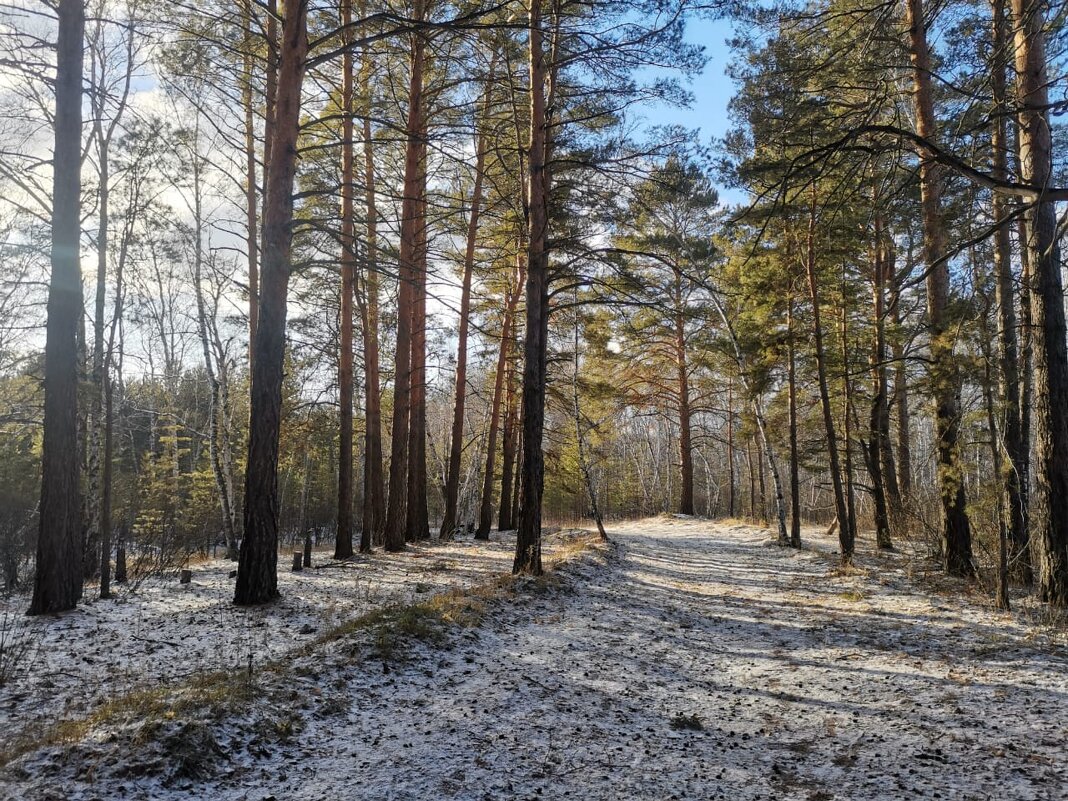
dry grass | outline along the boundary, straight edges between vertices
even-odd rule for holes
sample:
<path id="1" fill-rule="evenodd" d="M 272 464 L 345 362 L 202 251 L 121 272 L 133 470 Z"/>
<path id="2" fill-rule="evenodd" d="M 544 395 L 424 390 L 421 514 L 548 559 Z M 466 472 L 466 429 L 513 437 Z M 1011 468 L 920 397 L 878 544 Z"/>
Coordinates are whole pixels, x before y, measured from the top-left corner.
<path id="1" fill-rule="evenodd" d="M 531 579 L 502 574 L 471 587 L 447 589 L 419 602 L 376 609 L 333 628 L 282 658 L 259 666 L 258 674 L 284 675 L 293 671 L 293 659 L 310 655 L 327 644 L 360 636 L 370 643 L 373 656 L 388 661 L 402 658 L 406 647 L 416 642 L 434 645 L 443 644 L 451 627 L 472 628 L 481 624 L 490 605 L 513 598 L 521 591 L 541 592 L 559 583 L 553 573 L 598 546 L 598 536 L 584 532 L 568 536 L 552 549 L 545 575 Z M 179 685 L 131 691 L 106 702 L 83 718 L 59 720 L 48 731 L 28 733 L 0 747 L 0 768 L 25 755 L 44 748 L 81 742 L 95 730 L 139 723 L 131 744 L 144 744 L 166 733 L 164 724 L 194 718 L 218 720 L 265 693 L 249 669 L 234 671 L 214 671 L 195 674 Z M 433 569 L 449 569 L 436 564 Z"/>

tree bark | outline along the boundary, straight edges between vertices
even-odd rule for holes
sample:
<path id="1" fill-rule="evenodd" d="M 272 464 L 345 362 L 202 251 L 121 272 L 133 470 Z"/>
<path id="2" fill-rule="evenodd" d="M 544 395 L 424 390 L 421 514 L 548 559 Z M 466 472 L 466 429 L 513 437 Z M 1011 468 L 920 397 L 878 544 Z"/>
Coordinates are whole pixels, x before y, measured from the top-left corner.
<path id="1" fill-rule="evenodd" d="M 44 426 L 42 450 L 42 477 L 33 598 L 28 613 L 32 615 L 73 609 L 82 591 L 81 529 L 78 460 L 71 455 L 78 452 L 78 326 L 84 312 L 80 268 L 80 187 L 84 5 L 78 0 L 60 0 L 58 10 L 57 72 L 55 82 L 56 109 L 54 122 L 52 245 L 46 324 Z"/>
<path id="2" fill-rule="evenodd" d="M 398 307 L 395 366 L 393 423 L 392 427 L 389 495 L 385 521 L 385 546 L 388 551 L 401 551 L 405 547 L 409 461 L 409 440 L 412 400 L 412 330 L 416 275 L 418 268 L 418 217 L 421 193 L 421 163 L 422 107 L 424 41 L 422 36 L 413 34 L 411 38 L 410 65 L 410 85 L 406 134 L 407 138 L 401 219 Z M 424 3 L 416 0 L 413 15 L 416 20 L 422 19 Z"/>
<path id="3" fill-rule="evenodd" d="M 509 359 L 506 372 L 505 415 L 502 440 L 502 470 L 500 504 L 498 523 L 498 531 L 511 531 L 514 526 L 513 506 L 512 502 L 516 463 L 518 431 L 515 384 L 515 367 L 513 361 Z"/>
<path id="4" fill-rule="evenodd" d="M 353 322 L 353 308 L 356 262 L 355 246 L 353 120 L 353 63 L 350 28 L 352 21 L 351 0 L 341 0 L 341 23 L 345 31 L 344 40 L 346 44 L 342 60 L 342 131 L 340 269 L 341 274 L 340 301 L 338 376 L 340 410 L 339 419 L 339 438 L 337 515 L 334 560 L 350 559 L 353 555 Z"/>
<path id="5" fill-rule="evenodd" d="M 1001 440 L 1005 458 L 1000 471 L 1008 520 L 1009 554 L 1007 558 L 1015 576 L 1021 583 L 1030 584 L 1032 580 L 1025 491 L 1021 482 L 1027 471 L 1028 448 L 1023 436 L 1020 407 L 1019 351 L 1017 337 L 1011 254 L 1011 232 L 1007 217 L 1010 207 L 1000 193 L 992 193 L 992 215 L 999 225 L 994 234 L 995 301 L 997 308 L 998 364 L 998 390 L 1001 413 Z M 1009 57 L 1009 34 L 1005 0 L 992 0 L 992 70 L 991 85 L 993 97 L 992 176 L 999 180 L 1007 180 L 1009 147 L 1006 116 L 1009 110 L 1006 70 Z"/>
<path id="6" fill-rule="evenodd" d="M 1040 199 L 1026 213 L 1027 233 L 1026 245 L 1031 267 L 1030 293 L 1033 337 L 1033 423 L 1035 442 L 1035 515 L 1040 598 L 1054 606 L 1068 607 L 1068 353 L 1066 349 L 1066 325 L 1055 205 Z M 1035 0 L 1012 0 L 1018 97 L 1020 104 L 1019 148 L 1022 180 L 1040 186 L 1048 186 L 1052 178 L 1052 145 L 1049 116 L 1048 70 L 1046 61 L 1043 5 Z"/>
<path id="7" fill-rule="evenodd" d="M 464 433 L 464 418 L 467 384 L 467 358 L 471 297 L 471 287 L 476 251 L 483 190 L 484 169 L 487 146 L 485 131 L 481 130 L 476 135 L 474 175 L 470 204 L 463 268 L 459 317 L 457 358 L 455 378 L 455 393 L 449 455 L 444 492 L 445 499 L 444 512 L 439 535 L 441 540 L 451 540 L 457 525 L 457 511 Z M 483 99 L 483 121 L 488 115 L 496 61 L 495 54 L 491 63 Z M 506 505 L 502 501 L 502 511 Z"/>
<path id="8" fill-rule="evenodd" d="M 365 88 L 362 100 L 366 230 L 364 277 L 362 283 L 361 322 L 363 331 L 365 411 L 365 448 L 363 529 L 361 533 L 360 551 L 367 554 L 380 539 L 383 531 L 386 499 L 381 422 L 381 397 L 379 367 L 379 278 L 377 270 L 377 214 L 375 192 L 375 174 L 371 122 L 371 53 L 366 47 L 361 55 L 361 85 Z M 361 2 L 361 16 L 366 16 L 366 2 Z"/>
<path id="9" fill-rule="evenodd" d="M 816 363 L 820 398 L 827 444 L 828 456 L 834 496 L 842 564 L 848 567 L 852 562 L 855 542 L 850 536 L 849 512 L 843 484 L 837 437 L 834 424 L 834 417 L 829 388 L 821 313 L 821 306 L 815 249 L 815 198 L 813 198 L 806 241 L 805 263 L 812 313 L 813 346 Z"/>
<path id="10" fill-rule="evenodd" d="M 426 112 L 424 107 L 420 112 L 418 197 L 416 206 L 415 229 L 416 252 L 412 304 L 411 406 L 409 428 L 409 460 L 406 526 L 406 541 L 429 540 L 429 519 L 427 492 L 426 432 L 426 315 L 428 250 Z"/>
<path id="11" fill-rule="evenodd" d="M 935 160 L 924 154 L 920 164 L 920 182 L 929 329 L 930 373 L 935 409 L 935 432 L 937 447 L 937 474 L 943 514 L 942 550 L 944 571 L 948 574 L 969 577 L 974 575 L 970 526 L 966 508 L 966 497 L 958 450 L 960 415 L 958 398 L 960 383 L 953 356 L 953 330 L 947 318 L 949 299 L 949 271 L 945 241 L 941 191 L 941 167 Z M 913 92 L 917 135 L 928 142 L 936 142 L 937 135 L 931 86 L 930 58 L 922 0 L 905 0 L 905 14 L 910 36 L 910 58 L 913 68 Z"/>
<path id="12" fill-rule="evenodd" d="M 674 339 L 680 432 L 680 462 L 681 484 L 679 513 L 685 515 L 694 515 L 694 486 L 689 375 L 689 366 L 687 356 L 685 322 L 682 294 L 682 274 L 676 269 L 674 279 Z"/>
<path id="13" fill-rule="evenodd" d="M 787 313 L 788 377 L 790 472 L 791 516 L 790 545 L 795 548 L 801 548 L 801 516 L 799 472 L 798 423 L 796 365 L 796 347 L 794 325 L 794 303 L 791 289 L 791 296 L 788 302 Z"/>
<path id="14" fill-rule="evenodd" d="M 728 376 L 728 396 L 726 425 L 727 429 L 727 449 L 728 485 L 728 517 L 733 518 L 736 514 L 736 492 L 734 440 L 734 427 L 733 422 L 734 418 L 733 399 L 733 376 Z"/>
<path id="15" fill-rule="evenodd" d="M 245 181 L 246 235 L 249 305 L 249 355 L 250 373 L 254 359 L 253 345 L 255 341 L 258 321 L 259 267 L 259 250 L 257 186 L 256 139 L 253 94 L 254 69 L 253 62 L 252 8 L 254 0 L 244 0 L 242 8 L 243 32 L 244 37 L 242 58 L 243 62 L 242 102 L 244 109 L 244 122 L 246 170 Z"/>
<path id="16" fill-rule="evenodd" d="M 544 483 L 544 457 L 542 452 L 547 371 L 547 346 L 549 307 L 549 249 L 548 212 L 550 177 L 546 159 L 547 143 L 546 68 L 543 41 L 541 0 L 531 0 L 529 11 L 529 82 L 531 98 L 527 201 L 528 242 L 526 294 L 526 319 L 524 349 L 524 374 L 522 398 L 523 444 L 521 503 L 513 572 L 540 575 L 542 571 L 541 548 L 541 520 Z"/>
<path id="17" fill-rule="evenodd" d="M 496 461 L 497 441 L 500 425 L 500 412 L 512 338 L 512 331 L 520 288 L 523 284 L 524 268 L 521 254 L 519 254 L 517 268 L 518 283 L 508 291 L 502 324 L 501 343 L 496 367 L 487 441 L 486 465 L 481 496 L 479 520 L 475 535 L 477 540 L 488 540 L 492 525 L 493 507 L 493 493 Z"/>
<path id="18" fill-rule="evenodd" d="M 293 0 L 287 4 L 280 55 L 274 133 L 265 204 L 260 311 L 250 398 L 250 424 L 245 489 L 244 535 L 240 549 L 235 601 L 238 605 L 262 604 L 277 598 L 278 500 L 277 473 L 281 417 L 288 285 L 291 263 L 294 176 L 296 170 L 301 94 L 307 49 L 307 0 Z"/>
<path id="19" fill-rule="evenodd" d="M 222 384 L 216 372 L 211 347 L 207 306 L 203 289 L 203 253 L 202 248 L 203 226 L 201 177 L 202 163 L 194 148 L 190 154 L 192 160 L 194 229 L 193 234 L 194 290 L 197 312 L 198 333 L 200 340 L 205 371 L 211 391 L 209 409 L 208 432 L 209 458 L 219 497 L 223 519 L 227 558 L 235 558 L 237 554 L 237 542 L 235 502 L 231 492 L 232 486 L 223 462 L 221 440 L 225 433 L 225 420 L 223 414 Z"/>

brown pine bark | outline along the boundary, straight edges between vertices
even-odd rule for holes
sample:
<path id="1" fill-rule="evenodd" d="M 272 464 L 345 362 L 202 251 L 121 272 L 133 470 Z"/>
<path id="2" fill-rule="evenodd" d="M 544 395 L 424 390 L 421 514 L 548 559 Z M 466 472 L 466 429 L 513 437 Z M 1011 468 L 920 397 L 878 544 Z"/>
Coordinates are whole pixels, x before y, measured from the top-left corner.
<path id="1" fill-rule="evenodd" d="M 301 94 L 307 49 L 307 0 L 293 0 L 287 4 L 282 36 L 272 150 L 265 204 L 260 310 L 250 397 L 250 426 L 245 488 L 244 535 L 240 549 L 235 601 L 238 605 L 262 604 L 277 597 L 278 500 L 277 471 L 281 417 L 287 299 L 292 244 L 293 188 L 296 168 Z"/>
<path id="2" fill-rule="evenodd" d="M 521 253 L 517 257 L 517 269 L 518 283 L 508 291 L 502 324 L 501 343 L 496 367 L 487 438 L 486 464 L 480 505 L 479 520 L 475 535 L 477 540 L 488 540 L 492 525 L 493 507 L 493 492 L 496 464 L 497 441 L 500 427 L 500 413 L 512 339 L 512 332 L 519 293 L 525 271 Z"/>
<path id="3" fill-rule="evenodd" d="M 681 484 L 679 513 L 685 515 L 694 515 L 694 482 L 689 372 L 682 291 L 682 274 L 676 268 L 674 278 L 674 341 L 680 434 L 679 439 Z"/>
<path id="4" fill-rule="evenodd" d="M 727 447 L 728 497 L 728 517 L 733 518 L 736 514 L 736 488 L 734 434 L 733 383 L 733 376 L 728 376 L 728 397 L 726 426 L 727 430 Z"/>
<path id="5" fill-rule="evenodd" d="M 502 439 L 502 470 L 500 504 L 498 526 L 498 531 L 511 531 L 514 526 L 513 506 L 512 502 L 518 439 L 519 435 L 516 403 L 517 399 L 515 389 L 515 370 L 513 361 L 510 359 L 507 365 L 505 403 L 505 415 Z"/>
<path id="6" fill-rule="evenodd" d="M 897 438 L 897 470 L 898 486 L 904 518 L 904 508 L 908 501 L 911 491 L 911 442 L 908 382 L 904 345 L 899 335 L 892 339 L 891 352 L 894 363 L 894 380 L 893 403 L 896 414 Z M 895 286 L 890 297 L 890 318 L 896 331 L 902 323 L 900 310 L 901 286 Z"/>
<path id="7" fill-rule="evenodd" d="M 1040 598 L 1057 607 L 1068 607 L 1068 356 L 1062 280 L 1055 205 L 1041 198 L 1026 212 L 1026 246 L 1030 263 L 1031 334 L 1033 338 L 1033 424 L 1035 444 L 1035 480 L 1034 515 Z M 1045 21 L 1044 6 L 1036 0 L 1011 0 L 1018 96 L 1020 105 L 1019 148 L 1022 182 L 1037 186 L 1049 186 L 1052 178 L 1052 145 L 1049 115 L 1048 73 L 1044 29 Z"/>
<path id="8" fill-rule="evenodd" d="M 953 329 L 947 317 L 949 301 L 949 275 L 941 195 L 941 166 L 924 153 L 920 165 L 920 180 L 924 254 L 927 271 L 926 279 L 930 364 L 929 373 L 934 403 L 938 482 L 942 506 L 943 528 L 942 534 L 943 566 L 946 574 L 969 577 L 974 575 L 970 526 L 966 508 L 966 495 L 959 455 L 960 411 L 958 399 L 960 380 L 953 357 Z M 910 40 L 910 58 L 913 69 L 913 95 L 917 135 L 926 141 L 936 142 L 937 134 L 931 86 L 930 55 L 922 0 L 905 0 L 905 14 Z"/>
<path id="9" fill-rule="evenodd" d="M 1005 458 L 1000 470 L 1005 498 L 1009 543 L 1008 561 L 1017 580 L 1028 585 L 1032 581 L 1026 500 L 1021 478 L 1027 474 L 1028 447 L 1022 436 L 1020 405 L 1019 349 L 1017 338 L 1013 283 L 1011 231 L 1007 219 L 1010 207 L 1002 195 L 995 192 L 992 196 L 992 213 L 995 221 L 1002 221 L 994 234 L 993 245 L 998 351 L 998 390 L 1002 421 L 1001 434 Z M 1007 180 L 1009 146 L 1007 134 L 1008 90 L 1006 78 L 1009 38 L 1005 0 L 992 0 L 992 56 L 991 85 L 993 97 L 992 160 L 992 176 L 999 180 Z"/>
<path id="10" fill-rule="evenodd" d="M 811 205 L 804 260 L 812 309 L 813 350 L 816 362 L 819 390 L 834 497 L 842 564 L 847 566 L 852 563 L 855 541 L 849 534 L 852 530 L 845 490 L 843 486 L 840 457 L 829 388 L 821 313 L 821 303 L 817 270 L 815 244 L 816 215 L 815 210 L 815 190 L 813 186 L 813 200 Z"/>
<path id="11" fill-rule="evenodd" d="M 867 446 L 865 450 L 866 461 L 871 481 L 877 548 L 892 549 L 891 524 L 891 498 L 896 498 L 897 488 L 893 474 L 886 473 L 888 465 L 892 470 L 892 456 L 886 451 L 889 447 L 889 406 L 887 400 L 886 348 L 885 341 L 885 284 L 887 276 L 886 252 L 882 240 L 882 223 L 877 214 L 875 222 L 875 234 L 871 249 L 872 258 L 872 339 L 869 366 L 872 387 Z"/>
<path id="12" fill-rule="evenodd" d="M 531 0 L 529 11 L 529 80 L 531 100 L 527 187 L 528 240 L 523 388 L 522 392 L 523 444 L 521 503 L 513 572 L 540 575 L 542 571 L 541 548 L 541 510 L 544 482 L 543 434 L 547 360 L 549 265 L 548 198 L 550 179 L 546 157 L 547 150 L 546 69 L 543 41 L 541 0 Z"/>
<path id="13" fill-rule="evenodd" d="M 414 273 L 412 314 L 411 405 L 409 428 L 409 460 L 406 526 L 406 541 L 429 540 L 426 447 L 427 438 L 426 419 L 426 322 L 428 242 L 426 151 L 426 118 L 424 109 L 421 114 L 419 169 L 419 193 L 416 208 L 416 269 Z"/>
<path id="14" fill-rule="evenodd" d="M 28 613 L 33 615 L 74 609 L 82 590 L 81 529 L 78 460 L 71 455 L 78 452 L 78 322 L 82 317 L 82 288 L 79 262 L 80 242 L 80 180 L 84 7 L 78 0 L 60 0 L 58 7 L 57 72 L 55 82 L 56 110 L 54 120 L 52 246 L 46 324 L 44 426 L 42 453 L 42 477 L 33 598 Z"/>
<path id="15" fill-rule="evenodd" d="M 801 512 L 799 478 L 798 416 L 797 403 L 796 355 L 796 347 L 794 325 L 794 303 L 792 295 L 788 302 L 787 315 L 788 379 L 790 474 L 791 515 L 790 538 L 790 546 L 796 548 L 801 548 Z"/>
<path id="16" fill-rule="evenodd" d="M 340 300 L 338 378 L 339 392 L 339 432 L 337 518 L 334 560 L 350 559 L 353 555 L 353 395 L 353 306 L 355 287 L 356 256 L 354 200 L 353 97 L 353 63 L 350 28 L 352 21 L 352 0 L 342 0 L 340 13 L 346 46 L 342 58 L 342 132 L 340 264 L 341 281 Z"/>
<path id="17" fill-rule="evenodd" d="M 250 372 L 254 356 L 253 349 L 258 323 L 259 265 L 259 253 L 257 209 L 257 183 L 256 142 L 253 83 L 254 79 L 252 21 L 253 0 L 244 0 L 242 10 L 243 32 L 244 38 L 242 60 L 243 77 L 242 82 L 242 101 L 244 113 L 244 122 L 246 169 L 245 182 L 246 234 L 249 304 L 249 356 Z"/>
<path id="18" fill-rule="evenodd" d="M 388 503 L 385 520 L 385 548 L 390 551 L 404 550 L 407 525 L 407 515 L 409 459 L 409 441 L 412 401 L 412 329 L 419 244 L 418 218 L 422 188 L 421 148 L 423 75 L 425 42 L 421 35 L 413 34 L 411 38 L 409 99 L 406 132 L 407 137 L 400 233 L 398 308 L 395 366 L 394 399 Z M 416 0 L 412 16 L 417 20 L 422 19 L 425 3 Z"/>
<path id="19" fill-rule="evenodd" d="M 439 536 L 443 540 L 451 540 L 457 525 L 457 511 L 464 433 L 464 419 L 467 385 L 467 356 L 471 298 L 471 287 L 476 251 L 483 191 L 484 172 L 487 144 L 485 131 L 480 129 L 476 137 L 474 175 L 470 203 L 462 278 L 458 331 L 458 342 L 455 381 L 455 394 L 449 456 L 444 491 L 445 506 Z M 483 121 L 488 115 L 496 61 L 495 54 L 491 62 L 483 102 Z M 506 423 L 505 436 L 507 442 L 508 432 Z M 506 507 L 502 501 L 502 511 Z"/>
<path id="20" fill-rule="evenodd" d="M 371 53 L 366 47 L 361 55 L 361 84 L 364 88 L 361 105 L 363 140 L 366 229 L 366 243 L 363 276 L 360 288 L 360 310 L 363 335 L 365 409 L 364 504 L 360 551 L 366 553 L 370 551 L 373 543 L 380 544 L 384 526 L 386 498 L 381 421 L 381 396 L 379 366 L 379 278 L 377 270 L 377 213 L 375 191 L 376 180 L 371 122 Z M 366 2 L 360 2 L 361 16 L 366 16 Z"/>

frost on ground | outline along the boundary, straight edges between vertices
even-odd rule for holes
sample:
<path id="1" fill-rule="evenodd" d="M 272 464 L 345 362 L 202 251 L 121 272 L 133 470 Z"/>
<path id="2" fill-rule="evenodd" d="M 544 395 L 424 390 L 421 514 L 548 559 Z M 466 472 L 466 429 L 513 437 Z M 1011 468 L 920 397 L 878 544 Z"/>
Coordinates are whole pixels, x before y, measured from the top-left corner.
<path id="1" fill-rule="evenodd" d="M 359 631 L 292 654 L 283 672 L 259 677 L 254 691 L 227 712 L 89 731 L 76 742 L 27 754 L 5 769 L 8 798 L 200 799 L 621 799 L 996 799 L 1060 801 L 1067 797 L 1068 656 L 1021 619 L 995 612 L 954 584 L 917 583 L 902 555 L 858 554 L 862 570 L 843 576 L 834 570 L 828 542 L 811 532 L 812 549 L 797 553 L 770 546 L 766 532 L 746 526 L 659 519 L 617 526 L 612 549 L 574 561 L 549 582 L 521 582 L 501 600 L 490 600 L 473 627 L 454 626 L 388 657 Z"/>
<path id="2" fill-rule="evenodd" d="M 377 553 L 344 562 L 331 562 L 329 553 L 314 553 L 312 568 L 290 573 L 284 554 L 279 557 L 279 602 L 263 608 L 241 609 L 232 604 L 236 563 L 220 559 L 192 565 L 192 583 L 181 585 L 176 574 L 150 577 L 140 584 L 116 587 L 115 599 L 93 600 L 94 587 L 86 587 L 86 599 L 74 612 L 31 620 L 21 617 L 29 604 L 28 596 L 16 596 L 0 600 L 0 615 L 19 638 L 31 636 L 35 645 L 22 659 L 15 678 L 0 687 L 0 729 L 8 739 L 60 719 L 87 715 L 106 700 L 148 687 L 164 686 L 203 672 L 246 669 L 251 655 L 254 668 L 314 640 L 322 631 L 387 603 L 406 603 L 449 587 L 466 586 L 511 568 L 513 546 L 501 542 L 478 543 L 469 541 L 411 546 L 402 554 Z"/>

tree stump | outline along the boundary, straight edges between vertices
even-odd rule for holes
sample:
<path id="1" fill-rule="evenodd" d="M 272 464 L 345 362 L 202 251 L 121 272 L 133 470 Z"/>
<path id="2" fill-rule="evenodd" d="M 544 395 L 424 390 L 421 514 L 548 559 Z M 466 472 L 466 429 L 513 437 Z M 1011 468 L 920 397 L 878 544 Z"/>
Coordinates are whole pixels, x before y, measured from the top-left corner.
<path id="1" fill-rule="evenodd" d="M 296 551 L 293 553 L 292 572 L 299 572 L 303 570 L 303 551 Z"/>
<path id="2" fill-rule="evenodd" d="M 190 584 L 192 577 L 192 571 L 188 569 L 182 569 L 180 573 L 180 584 Z"/>

